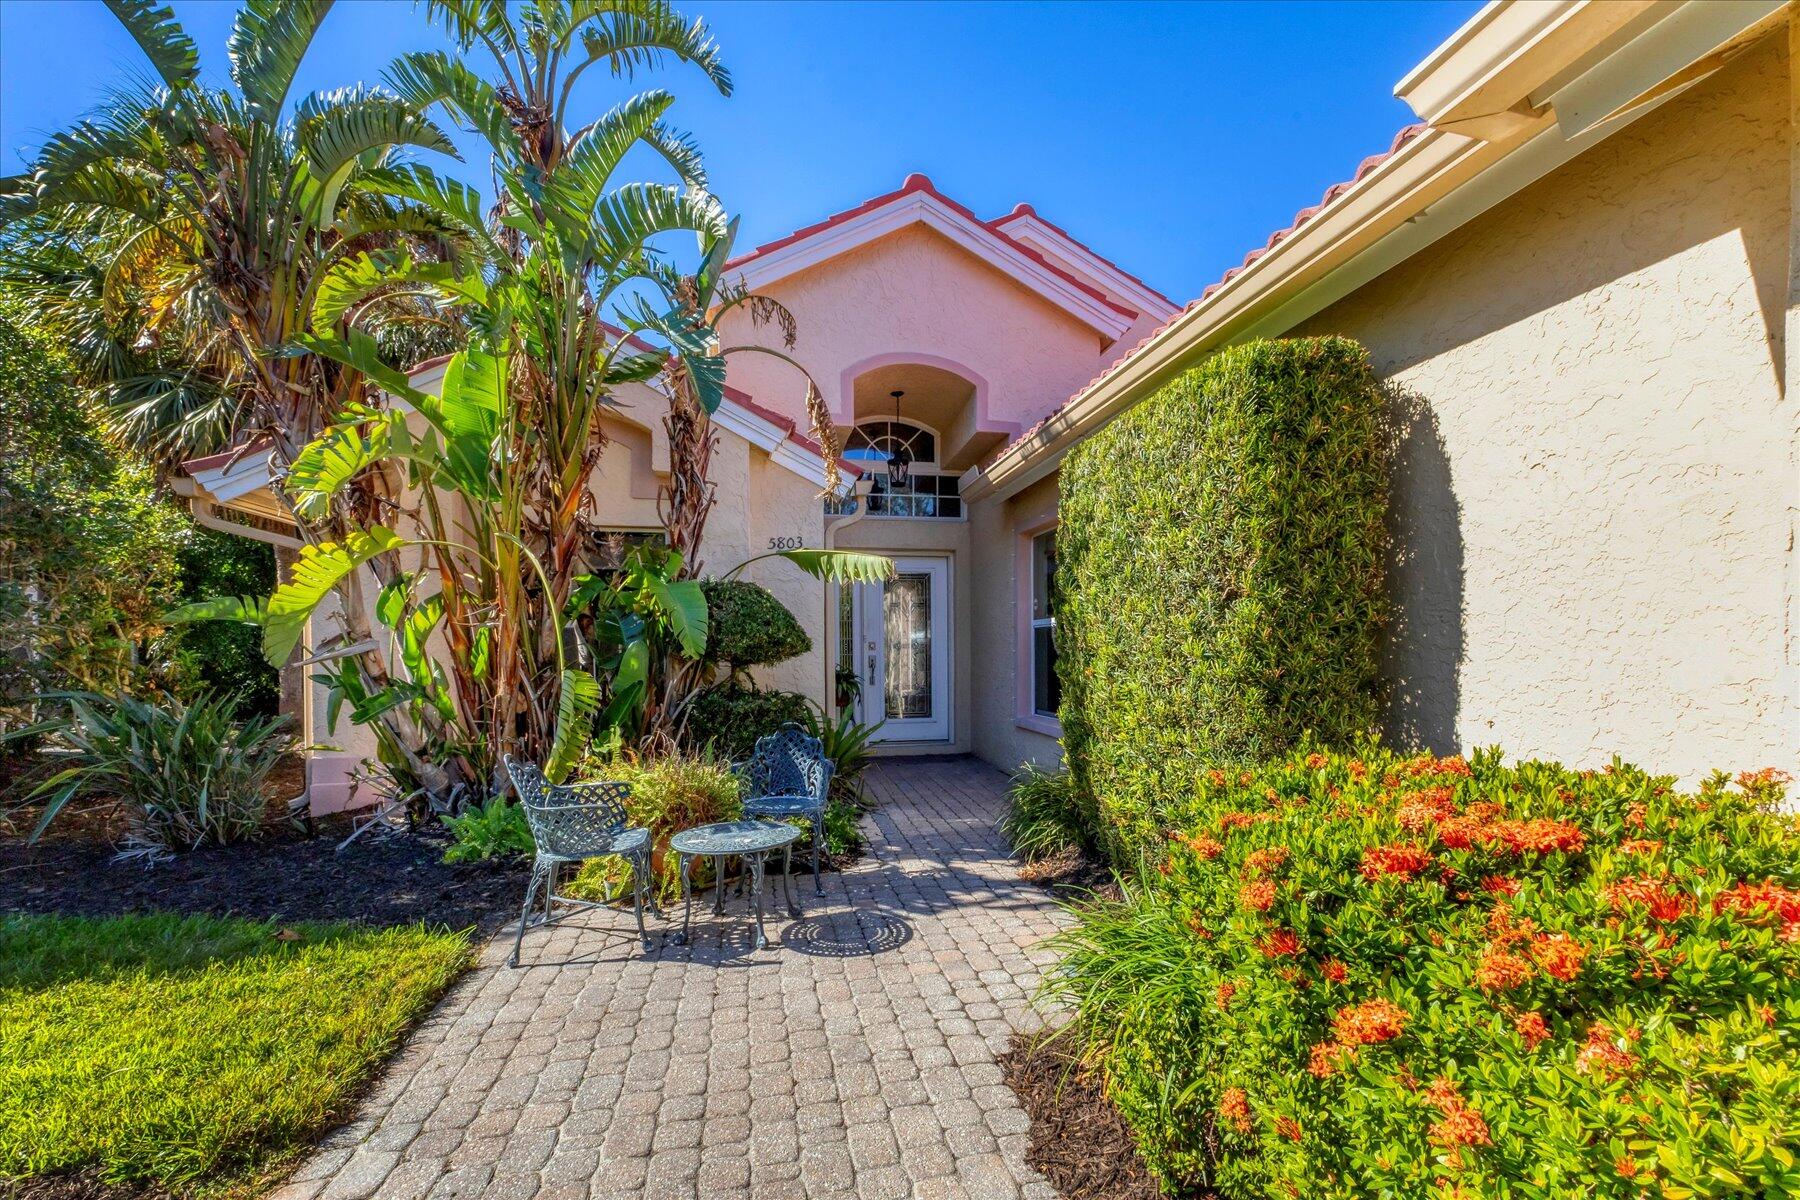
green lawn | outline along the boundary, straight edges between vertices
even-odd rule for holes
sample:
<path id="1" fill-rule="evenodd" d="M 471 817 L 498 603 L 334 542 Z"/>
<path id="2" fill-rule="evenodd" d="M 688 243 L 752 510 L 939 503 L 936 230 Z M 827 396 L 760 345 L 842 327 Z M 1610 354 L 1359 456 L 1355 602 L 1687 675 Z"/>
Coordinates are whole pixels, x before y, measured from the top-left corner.
<path id="1" fill-rule="evenodd" d="M 358 1089 L 471 959 L 466 935 L 414 927 L 376 930 L 346 925 L 285 925 L 168 915 L 100 919 L 0 915 L 0 1182 L 63 1172 L 88 1172 L 107 1182 L 153 1184 L 176 1191 L 209 1191 L 249 1180 L 342 1117 Z"/>

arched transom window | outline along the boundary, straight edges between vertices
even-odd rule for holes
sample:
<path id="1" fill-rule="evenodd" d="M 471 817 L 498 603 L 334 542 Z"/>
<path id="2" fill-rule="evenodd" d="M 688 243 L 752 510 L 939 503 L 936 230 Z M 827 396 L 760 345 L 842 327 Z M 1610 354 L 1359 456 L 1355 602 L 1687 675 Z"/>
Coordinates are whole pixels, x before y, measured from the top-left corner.
<path id="1" fill-rule="evenodd" d="M 877 472 L 897 450 L 904 448 L 909 452 L 911 463 L 916 467 L 936 464 L 935 436 L 927 429 L 909 422 L 897 420 L 872 420 L 860 423 L 852 429 L 845 443 L 844 456 L 860 464 L 869 463 Z"/>
<path id="2" fill-rule="evenodd" d="M 859 422 L 846 437 L 842 455 L 862 468 L 872 485 L 868 500 L 870 516 L 959 519 L 964 515 L 956 474 L 938 472 L 936 436 L 930 429 L 907 421 L 894 419 L 873 419 Z M 909 484 L 903 491 L 892 488 L 886 469 L 891 456 L 903 447 L 910 455 Z M 855 499 L 827 501 L 827 513 L 843 516 L 856 511 Z"/>

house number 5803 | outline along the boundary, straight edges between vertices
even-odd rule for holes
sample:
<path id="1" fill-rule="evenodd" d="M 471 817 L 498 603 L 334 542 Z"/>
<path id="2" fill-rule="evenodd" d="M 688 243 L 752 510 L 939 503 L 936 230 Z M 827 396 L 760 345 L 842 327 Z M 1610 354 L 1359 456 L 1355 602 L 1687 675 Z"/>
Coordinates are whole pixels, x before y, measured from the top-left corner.
<path id="1" fill-rule="evenodd" d="M 802 548 L 802 538 L 798 536 L 776 536 L 768 538 L 768 547 L 772 550 L 794 550 Z"/>

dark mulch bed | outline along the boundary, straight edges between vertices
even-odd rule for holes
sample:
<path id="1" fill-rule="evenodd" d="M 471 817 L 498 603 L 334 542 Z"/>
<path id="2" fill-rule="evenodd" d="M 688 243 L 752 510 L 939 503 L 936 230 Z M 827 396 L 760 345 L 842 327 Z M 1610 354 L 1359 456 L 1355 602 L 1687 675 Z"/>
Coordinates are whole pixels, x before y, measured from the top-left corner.
<path id="1" fill-rule="evenodd" d="M 1059 853 L 1019 867 L 1019 875 L 1023 880 L 1043 886 L 1062 900 L 1119 899 L 1121 894 L 1110 868 L 1099 859 L 1078 847 L 1071 847 Z"/>
<path id="2" fill-rule="evenodd" d="M 353 829 L 348 816 L 320 818 L 312 836 L 286 817 L 286 798 L 302 788 L 298 761 L 283 765 L 267 787 L 270 803 L 262 837 L 249 844 L 192 851 L 148 865 L 114 857 L 123 826 L 115 812 L 103 806 L 62 814 L 35 846 L 25 839 L 38 814 L 33 809 L 13 810 L 8 828 L 0 829 L 0 911 L 101 916 L 153 910 L 288 921 L 356 920 L 383 926 L 421 922 L 490 934 L 508 921 L 522 898 L 526 871 L 523 863 L 444 864 L 441 858 L 450 841 L 442 828 L 422 828 L 411 835 L 370 830 L 341 852 L 336 848 Z"/>
<path id="3" fill-rule="evenodd" d="M 1162 1193 L 1141 1160 L 1128 1127 L 1104 1093 L 1098 1078 L 1082 1070 L 1073 1053 L 1073 1039 L 1040 1035 L 1016 1035 L 1008 1052 L 999 1059 L 1007 1083 L 1019 1097 L 1032 1123 L 1027 1163 L 1042 1174 L 1066 1200 L 1163 1200 Z"/>
<path id="4" fill-rule="evenodd" d="M 174 1194 L 159 1188 L 147 1188 L 105 1183 L 92 1174 L 76 1174 L 33 1178 L 0 1183 L 0 1196 L 8 1200 L 174 1200 Z"/>
<path id="5" fill-rule="evenodd" d="M 0 910 L 96 916 L 155 910 L 282 920 L 359 920 L 383 926 L 419 922 L 491 932 L 504 924 L 523 893 L 524 868 L 517 864 L 444 864 L 441 860 L 448 841 L 440 832 L 423 830 L 414 836 L 368 833 L 340 853 L 336 847 L 349 830 L 346 822 L 322 821 L 314 838 L 274 833 L 253 844 L 193 851 L 149 866 L 116 860 L 109 845 L 63 840 L 31 847 L 15 839 L 0 843 Z"/>

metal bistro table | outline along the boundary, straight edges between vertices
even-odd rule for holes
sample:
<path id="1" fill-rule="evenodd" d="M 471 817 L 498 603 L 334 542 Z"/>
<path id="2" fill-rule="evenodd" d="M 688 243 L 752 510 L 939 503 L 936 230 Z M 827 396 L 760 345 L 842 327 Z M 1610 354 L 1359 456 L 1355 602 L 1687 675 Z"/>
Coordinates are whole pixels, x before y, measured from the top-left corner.
<path id="1" fill-rule="evenodd" d="M 684 899 L 683 927 L 674 944 L 687 945 L 693 899 L 690 875 L 692 860 L 700 855 L 713 858 L 715 886 L 714 914 L 724 914 L 724 859 L 733 855 L 740 856 L 751 875 L 751 894 L 756 926 L 755 948 L 761 950 L 768 944 L 763 927 L 764 862 L 768 854 L 780 848 L 784 853 L 783 880 L 789 915 L 795 919 L 801 915 L 794 902 L 791 886 L 791 848 L 800 833 L 794 826 L 778 822 L 758 820 L 741 820 L 703 825 L 674 834 L 668 845 L 679 854 L 679 870 Z"/>

